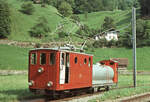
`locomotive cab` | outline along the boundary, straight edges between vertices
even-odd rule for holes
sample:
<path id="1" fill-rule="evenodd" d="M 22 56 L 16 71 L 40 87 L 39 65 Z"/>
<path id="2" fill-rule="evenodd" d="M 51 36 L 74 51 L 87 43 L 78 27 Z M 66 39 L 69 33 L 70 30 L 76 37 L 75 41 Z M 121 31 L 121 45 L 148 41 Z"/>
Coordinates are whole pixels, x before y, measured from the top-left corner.
<path id="1" fill-rule="evenodd" d="M 93 56 L 91 55 L 86 54 L 82 53 L 74 52 L 66 50 L 56 49 L 51 49 L 41 48 L 43 49 L 38 49 L 30 50 L 29 55 L 29 80 L 28 78 L 29 85 L 29 89 L 32 91 L 43 90 L 50 93 L 55 91 L 56 92 L 60 92 L 60 91 L 77 89 L 89 87 L 92 87 L 92 60 Z"/>

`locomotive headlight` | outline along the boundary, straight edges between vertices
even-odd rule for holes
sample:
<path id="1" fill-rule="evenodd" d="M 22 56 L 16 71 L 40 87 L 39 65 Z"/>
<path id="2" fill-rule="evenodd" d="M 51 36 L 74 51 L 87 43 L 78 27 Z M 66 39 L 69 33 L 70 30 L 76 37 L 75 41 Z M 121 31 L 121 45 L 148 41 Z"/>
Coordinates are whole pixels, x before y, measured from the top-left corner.
<path id="1" fill-rule="evenodd" d="M 53 84 L 53 82 L 49 81 L 47 84 L 48 87 L 51 87 Z"/>
<path id="2" fill-rule="evenodd" d="M 45 70 L 43 68 L 39 68 L 38 71 L 40 73 L 41 73 Z"/>
<path id="3" fill-rule="evenodd" d="M 33 86 L 34 82 L 32 79 L 28 84 L 29 86 Z"/>

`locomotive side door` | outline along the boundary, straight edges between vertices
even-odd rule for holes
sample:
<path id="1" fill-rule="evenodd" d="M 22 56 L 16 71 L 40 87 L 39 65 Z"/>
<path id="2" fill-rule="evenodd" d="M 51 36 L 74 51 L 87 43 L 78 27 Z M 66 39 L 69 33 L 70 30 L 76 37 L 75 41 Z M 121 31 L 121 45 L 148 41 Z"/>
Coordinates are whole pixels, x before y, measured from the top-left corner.
<path id="1" fill-rule="evenodd" d="M 61 84 L 65 84 L 69 82 L 69 67 L 70 63 L 69 59 L 70 59 L 69 57 L 69 53 L 61 52 L 60 55 L 60 74 L 59 83 Z"/>

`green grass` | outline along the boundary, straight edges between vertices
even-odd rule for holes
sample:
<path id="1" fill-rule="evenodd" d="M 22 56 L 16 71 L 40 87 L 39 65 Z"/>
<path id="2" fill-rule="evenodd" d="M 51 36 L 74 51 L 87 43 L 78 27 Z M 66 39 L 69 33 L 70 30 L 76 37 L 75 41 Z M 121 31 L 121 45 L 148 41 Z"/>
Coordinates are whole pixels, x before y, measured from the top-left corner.
<path id="1" fill-rule="evenodd" d="M 0 69 L 6 69 L 15 70 L 13 69 L 17 70 L 15 69 L 20 70 L 27 70 L 28 66 L 28 54 L 29 48 L 21 48 L 13 46 L 4 45 L 0 45 Z"/>
<path id="2" fill-rule="evenodd" d="M 133 88 L 127 88 L 115 90 L 111 90 L 107 92 L 103 92 L 105 93 L 101 96 L 103 97 L 99 97 L 95 99 L 88 101 L 91 102 L 97 102 L 99 100 L 100 102 L 106 100 L 104 101 L 109 100 L 113 100 L 118 98 L 127 97 L 133 95 L 139 94 L 147 92 L 150 92 L 150 86 L 149 88 L 150 82 L 150 80 L 149 75 L 138 75 L 137 78 L 137 86 L 139 87 Z M 118 87 L 124 87 L 133 86 L 133 76 L 131 75 L 121 75 L 119 76 Z"/>
<path id="3" fill-rule="evenodd" d="M 23 70 L 27 70 L 28 66 L 28 53 L 30 48 L 22 48 L 13 46 L 5 45 L 0 45 L 0 69 Z M 128 70 L 132 70 L 133 66 L 133 62 L 132 57 L 133 59 L 132 50 L 133 49 L 119 48 L 97 48 L 99 49 L 94 49 L 94 52 L 93 52 L 90 50 L 89 50 L 86 52 L 94 55 L 93 60 L 94 64 L 95 63 L 102 60 L 106 60 L 112 58 L 128 58 L 129 60 Z M 137 48 L 137 70 L 150 70 L 149 61 L 150 61 L 149 57 L 150 53 L 150 47 L 145 47 L 143 48 Z"/>
<path id="4" fill-rule="evenodd" d="M 94 59 L 93 62 L 95 63 L 99 61 L 108 59 L 113 58 L 128 58 L 129 62 L 128 69 L 131 70 L 132 70 L 133 66 L 133 57 L 132 53 L 133 53 L 132 49 L 120 48 L 97 48 L 99 49 L 95 49 L 93 53 L 90 49 L 88 52 L 88 53 L 92 53 L 94 55 Z M 137 48 L 137 70 L 150 70 L 149 61 L 150 63 L 150 58 L 149 58 L 150 53 L 149 49 L 150 51 L 150 47 L 145 47 L 141 48 Z"/>
<path id="5" fill-rule="evenodd" d="M 58 35 L 55 32 L 56 27 L 60 22 L 64 22 L 66 23 L 64 27 L 67 32 L 71 31 L 74 26 L 78 26 L 76 24 L 69 20 L 69 18 L 62 18 L 59 14 L 59 13 L 55 7 L 48 5 L 44 8 L 43 6 L 42 8 L 40 4 L 33 4 L 35 8 L 35 13 L 34 11 L 33 15 L 28 15 L 24 14 L 19 11 L 24 1 L 25 0 L 7 0 L 7 1 L 10 5 L 11 15 L 12 25 L 11 23 L 12 30 L 10 31 L 12 31 L 10 36 L 8 36 L 8 39 L 13 40 L 22 41 L 41 42 L 46 42 L 51 41 L 52 38 L 56 40 L 58 39 Z M 131 19 L 131 11 L 102 11 L 100 12 L 96 12 L 90 13 L 89 12 L 87 20 L 84 15 L 85 14 L 79 14 L 80 20 L 81 18 L 81 22 L 90 26 L 90 28 L 100 28 L 100 27 L 104 20 L 105 16 L 111 16 L 114 20 L 117 26 L 117 29 L 119 29 L 126 26 L 130 23 Z M 37 38 L 30 37 L 29 32 L 32 27 L 38 22 L 38 18 L 42 16 L 43 16 L 47 18 L 49 25 L 53 33 L 49 34 L 48 38 L 37 39 Z M 72 31 L 73 34 L 72 39 L 74 41 L 81 41 L 81 39 L 74 36 L 74 34 L 78 28 L 78 27 Z M 64 39 L 67 40 L 68 40 L 68 38 Z"/>
<path id="6" fill-rule="evenodd" d="M 44 97 L 43 96 L 37 95 L 32 94 L 28 89 L 28 79 L 27 75 L 11 75 L 7 76 L 0 76 L 0 83 L 1 81 L 0 88 L 0 102 L 11 102 L 31 99 L 40 97 Z M 133 95 L 150 91 L 150 87 L 146 85 L 148 85 L 150 84 L 150 80 L 149 75 L 141 75 L 137 76 L 137 85 L 141 85 L 135 89 L 133 88 L 128 88 L 116 90 L 111 90 L 107 92 L 105 92 L 101 98 L 98 98 L 91 101 L 92 102 L 94 102 L 96 100 L 116 99 L 116 98 L 128 96 Z M 126 75 L 122 76 L 123 75 L 119 76 L 119 80 L 118 87 L 127 86 L 131 86 L 133 82 L 132 81 L 132 76 L 130 75 Z"/>
<path id="7" fill-rule="evenodd" d="M 86 19 L 84 14 L 79 15 L 80 18 L 83 23 L 86 24 L 91 28 L 95 28 L 99 29 L 104 22 L 104 18 L 107 16 L 112 17 L 114 19 L 114 23 L 116 24 L 118 30 L 121 30 L 119 29 L 123 28 L 129 24 L 131 20 L 131 11 L 128 10 L 124 11 L 119 10 L 117 11 L 105 11 L 97 12 L 89 13 L 87 17 L 87 19 Z M 125 30 L 121 31 L 121 32 L 125 32 L 123 31 Z"/>
<path id="8" fill-rule="evenodd" d="M 63 18 L 58 15 L 59 13 L 55 7 L 48 5 L 45 7 L 41 7 L 41 5 L 39 4 L 33 4 L 35 8 L 35 13 L 34 11 L 33 15 L 28 15 L 24 14 L 19 11 L 24 1 L 22 0 L 8 0 L 6 1 L 10 4 L 11 16 L 12 23 L 11 25 L 12 29 L 11 30 L 11 35 L 7 38 L 11 40 L 23 41 L 40 42 L 46 41 L 45 40 L 45 38 L 41 39 L 37 39 L 37 38 L 30 37 L 29 32 L 32 27 L 36 24 L 38 23 L 38 18 L 44 16 L 48 21 L 49 27 L 51 28 L 52 32 L 53 33 L 49 34 L 49 40 L 52 37 L 56 37 L 57 39 L 57 34 L 55 33 L 54 32 L 56 28 L 57 25 L 61 22 L 66 22 L 65 26 L 64 26 L 66 31 L 70 31 L 70 28 L 71 30 L 73 26 L 76 26 L 73 22 L 68 19 L 70 18 Z M 75 30 L 73 32 L 77 30 L 75 28 Z"/>
<path id="9" fill-rule="evenodd" d="M 0 102 L 13 102 L 20 101 L 24 99 L 24 100 L 27 99 L 32 99 L 38 97 L 38 96 L 33 95 L 30 91 L 29 93 L 28 86 L 28 80 L 27 82 L 28 78 L 27 75 L 12 75 L 8 76 L 0 76 L 0 83 L 1 81 L 0 88 Z"/>

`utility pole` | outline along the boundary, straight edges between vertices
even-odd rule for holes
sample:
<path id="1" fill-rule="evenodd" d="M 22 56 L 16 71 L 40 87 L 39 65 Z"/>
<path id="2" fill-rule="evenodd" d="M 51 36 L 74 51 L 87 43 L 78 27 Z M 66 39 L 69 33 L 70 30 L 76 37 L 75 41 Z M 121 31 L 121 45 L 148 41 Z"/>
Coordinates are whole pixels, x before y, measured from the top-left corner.
<path id="1" fill-rule="evenodd" d="M 133 72 L 133 77 L 134 87 L 136 87 L 136 8 L 133 7 L 132 10 L 132 28 L 133 42 L 133 67 L 134 65 Z"/>

